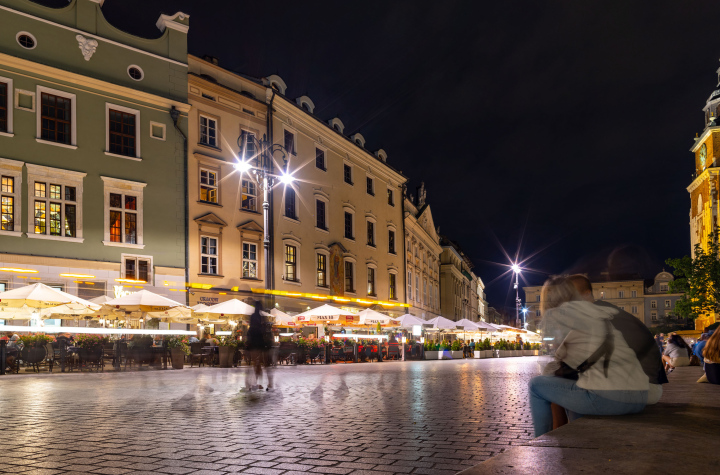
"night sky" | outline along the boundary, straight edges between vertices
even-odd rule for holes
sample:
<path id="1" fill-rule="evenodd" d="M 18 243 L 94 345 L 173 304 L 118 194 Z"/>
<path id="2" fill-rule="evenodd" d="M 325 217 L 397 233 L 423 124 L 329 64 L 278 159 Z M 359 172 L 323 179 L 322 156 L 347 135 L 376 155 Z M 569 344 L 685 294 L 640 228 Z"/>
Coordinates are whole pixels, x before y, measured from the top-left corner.
<path id="1" fill-rule="evenodd" d="M 436 225 L 463 248 L 476 265 L 475 272 L 484 280 L 490 305 L 513 307 L 508 277 L 497 278 L 505 269 L 491 263 L 507 263 L 503 250 L 523 258 L 539 252 L 527 265 L 542 272 L 525 274 L 531 284 L 541 284 L 547 274 L 575 271 L 635 272 L 650 278 L 663 267 L 664 259 L 689 253 L 688 196 L 686 189 L 693 177 L 693 156 L 688 150 L 703 127 L 702 107 L 718 79 L 720 1 L 523 1 L 481 2 L 369 1 L 107 0 L 103 9 L 110 22 L 124 30 L 150 38 L 160 35 L 154 24 L 160 13 L 172 14 L 179 10 L 190 14 L 189 50 L 192 54 L 217 56 L 224 68 L 257 77 L 278 74 L 287 82 L 289 98 L 306 94 L 316 103 L 316 115 L 325 120 L 339 115 L 349 135 L 361 131 L 370 150 L 386 149 L 389 162 L 411 179 L 412 190 L 424 179 Z"/>

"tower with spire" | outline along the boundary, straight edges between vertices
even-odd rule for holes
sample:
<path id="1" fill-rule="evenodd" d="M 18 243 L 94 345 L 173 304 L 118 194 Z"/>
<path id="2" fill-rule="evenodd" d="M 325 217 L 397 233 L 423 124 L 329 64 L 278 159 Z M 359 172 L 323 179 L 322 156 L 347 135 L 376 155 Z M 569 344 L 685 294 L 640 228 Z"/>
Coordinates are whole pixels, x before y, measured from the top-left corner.
<path id="1" fill-rule="evenodd" d="M 691 253 L 694 257 L 695 244 L 699 244 L 703 249 L 707 250 L 709 237 L 713 229 L 720 227 L 718 213 L 720 186 L 720 120 L 717 116 L 720 112 L 720 67 L 717 71 L 718 77 L 717 85 L 708 98 L 703 108 L 704 118 L 704 130 L 695 136 L 694 143 L 690 150 L 694 155 L 695 170 L 693 174 L 693 179 L 687 190 L 690 195 L 690 210 L 689 214 Z M 716 320 L 715 314 L 701 317 L 696 320 L 696 328 L 702 329 Z"/>

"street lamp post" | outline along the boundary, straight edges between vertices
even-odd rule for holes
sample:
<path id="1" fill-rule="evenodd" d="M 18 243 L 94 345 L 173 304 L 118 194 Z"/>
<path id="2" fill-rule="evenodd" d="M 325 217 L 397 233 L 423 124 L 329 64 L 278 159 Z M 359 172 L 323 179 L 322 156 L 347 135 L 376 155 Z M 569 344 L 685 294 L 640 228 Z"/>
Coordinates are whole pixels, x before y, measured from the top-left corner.
<path id="1" fill-rule="evenodd" d="M 252 172 L 263 192 L 263 238 L 265 270 L 265 286 L 266 290 L 272 290 L 269 209 L 269 193 L 275 184 L 275 180 L 278 179 L 285 184 L 289 184 L 295 179 L 287 173 L 287 161 L 288 153 L 284 146 L 270 143 L 265 134 L 261 140 L 254 135 L 243 131 L 237 141 L 240 152 L 240 161 L 235 164 L 234 168 L 241 173 Z M 282 153 L 283 166 L 282 175 L 272 174 L 275 153 Z M 248 150 L 255 150 L 255 155 L 248 157 Z M 242 187 L 242 180 L 240 186 Z"/>
<path id="2" fill-rule="evenodd" d="M 516 328 L 522 328 L 520 325 L 520 304 L 521 302 L 519 296 L 519 291 L 518 278 L 520 271 L 521 273 L 521 268 L 517 264 L 513 264 L 512 269 L 515 275 L 514 289 L 516 290 Z"/>

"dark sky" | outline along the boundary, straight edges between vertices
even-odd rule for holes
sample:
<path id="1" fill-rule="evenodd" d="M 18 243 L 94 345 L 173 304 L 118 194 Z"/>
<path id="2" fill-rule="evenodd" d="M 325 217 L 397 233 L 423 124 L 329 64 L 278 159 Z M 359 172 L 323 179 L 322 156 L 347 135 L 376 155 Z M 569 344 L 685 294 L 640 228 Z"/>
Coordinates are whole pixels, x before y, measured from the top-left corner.
<path id="1" fill-rule="evenodd" d="M 437 226 L 461 245 L 476 264 L 475 270 L 488 285 L 486 291 L 491 305 L 513 307 L 508 278 L 495 279 L 505 269 L 489 263 L 506 261 L 501 246 L 514 256 L 522 235 L 521 259 L 542 250 L 528 265 L 545 273 L 603 270 L 607 266 L 652 277 L 668 258 L 689 253 L 688 196 L 686 190 L 693 172 L 692 139 L 703 127 L 701 107 L 715 86 L 720 48 L 720 2 L 714 1 L 466 1 L 333 1 L 107 0 L 103 8 L 108 19 L 121 29 L 145 36 L 158 36 L 154 23 L 160 13 L 190 13 L 190 53 L 216 56 L 224 68 L 259 77 L 277 73 L 286 81 L 290 98 L 306 94 L 315 101 L 317 115 L 324 119 L 340 116 L 349 135 L 360 130 L 372 151 L 384 147 L 392 164 L 410 177 L 412 190 L 424 179 Z M 542 283 L 546 274 L 527 274 L 531 283 Z"/>

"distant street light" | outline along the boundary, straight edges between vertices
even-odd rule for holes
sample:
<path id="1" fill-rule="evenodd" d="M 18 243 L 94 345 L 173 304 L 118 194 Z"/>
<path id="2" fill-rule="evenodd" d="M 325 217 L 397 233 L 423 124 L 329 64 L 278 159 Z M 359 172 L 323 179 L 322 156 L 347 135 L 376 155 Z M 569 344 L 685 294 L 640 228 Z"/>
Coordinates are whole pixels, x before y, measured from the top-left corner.
<path id="1" fill-rule="evenodd" d="M 512 270 L 515 275 L 514 289 L 516 290 L 516 327 L 521 329 L 520 322 L 520 304 L 521 302 L 519 296 L 519 292 L 518 277 L 522 269 L 517 263 L 513 263 L 511 267 Z"/>

